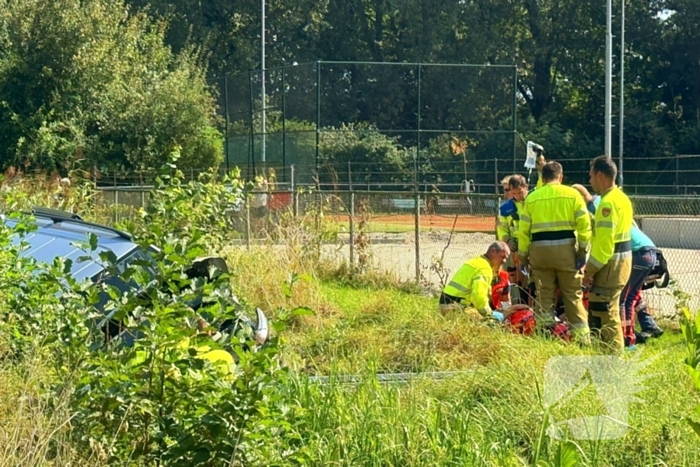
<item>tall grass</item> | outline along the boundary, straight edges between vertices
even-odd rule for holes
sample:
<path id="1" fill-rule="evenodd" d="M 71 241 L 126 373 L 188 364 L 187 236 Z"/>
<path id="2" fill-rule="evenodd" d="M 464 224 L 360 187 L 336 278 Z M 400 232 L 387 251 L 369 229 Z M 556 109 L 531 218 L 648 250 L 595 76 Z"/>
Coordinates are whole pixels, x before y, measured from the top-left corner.
<path id="1" fill-rule="evenodd" d="M 57 395 L 46 393 L 43 389 L 49 373 L 45 363 L 49 357 L 37 349 L 36 353 L 25 355 L 21 362 L 16 363 L 6 359 L 0 365 L 0 465 L 7 467 L 91 465 L 90 459 L 86 459 L 67 442 L 72 419 L 68 406 L 71 396 L 69 390 Z"/>
<path id="2" fill-rule="evenodd" d="M 10 168 L 4 175 L 0 175 L 0 211 L 4 212 L 17 210 L 28 211 L 35 207 L 58 209 L 78 214 L 85 219 L 91 221 L 110 225 L 118 212 L 123 215 L 134 209 L 124 206 L 105 205 L 102 201 L 101 193 L 94 188 L 93 182 L 81 176 L 82 172 L 76 171 L 72 173 L 70 177 L 62 178 L 56 174 L 38 173 L 27 175 Z"/>
<path id="3" fill-rule="evenodd" d="M 458 313 L 441 315 L 434 299 L 417 293 L 397 280 L 370 269 L 352 269 L 332 255 L 333 227 L 323 228 L 323 220 L 310 217 L 285 220 L 269 235 L 269 243 L 248 248 L 231 246 L 223 252 L 231 267 L 233 283 L 240 296 L 266 309 L 273 319 L 278 310 L 306 306 L 316 311 L 313 316 L 298 317 L 282 336 L 282 359 L 293 371 L 280 403 L 299 415 L 289 428 L 299 440 L 298 453 L 289 457 L 289 465 L 338 466 L 509 466 L 540 465 L 631 466 L 647 465 L 700 466 L 700 445 L 682 416 L 700 400 L 682 369 L 685 350 L 680 336 L 671 332 L 643 346 L 644 357 L 658 356 L 645 371 L 652 375 L 640 397 L 645 402 L 632 402 L 628 432 L 618 440 L 560 442 L 543 435 L 549 423 L 597 413 L 602 409 L 599 396 L 588 390 L 546 415 L 542 400 L 543 368 L 550 357 L 595 354 L 596 348 L 583 349 L 554 340 L 513 335 L 496 326 Z M 73 427 L 67 406 L 72 397 L 69 390 L 50 395 L 42 388 L 49 375 L 45 363 L 50 358 L 39 350 L 20 361 L 0 360 L 0 466 L 99 465 L 100 453 L 79 453 L 66 441 Z M 0 196 L 0 206 L 26 209 L 36 204 L 83 213 L 87 219 L 104 222 L 113 215 L 100 207 L 86 184 L 84 193 L 48 178 L 33 181 L 14 180 Z M 424 377 L 405 383 L 381 383 L 376 373 L 449 371 L 457 374 L 437 381 Z M 360 382 L 348 385 L 342 375 L 360 375 Z M 566 449 L 576 457 L 575 464 L 562 463 Z M 319 375 L 329 377 L 327 383 L 309 379 Z"/>

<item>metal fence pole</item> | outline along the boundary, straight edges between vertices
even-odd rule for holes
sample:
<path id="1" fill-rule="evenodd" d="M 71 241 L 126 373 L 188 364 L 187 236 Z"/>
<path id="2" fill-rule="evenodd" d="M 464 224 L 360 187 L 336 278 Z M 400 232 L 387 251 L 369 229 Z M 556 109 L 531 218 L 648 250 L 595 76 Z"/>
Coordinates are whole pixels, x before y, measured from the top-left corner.
<path id="1" fill-rule="evenodd" d="M 230 170 L 229 163 L 229 142 L 228 138 L 229 128 L 229 120 L 228 97 L 228 85 L 227 87 L 228 79 L 228 75 L 224 75 L 224 95 L 225 129 L 224 135 L 225 147 L 226 169 L 227 174 Z"/>
<path id="2" fill-rule="evenodd" d="M 675 177 L 676 193 L 680 195 L 680 191 L 679 170 L 679 156 L 680 155 L 676 154 L 675 163 L 676 161 L 675 173 Z"/>
<path id="3" fill-rule="evenodd" d="M 355 193 L 351 191 L 350 196 L 350 203 L 349 226 L 350 237 L 349 240 L 349 255 L 351 268 L 354 268 L 355 264 L 355 240 L 354 227 L 355 205 Z"/>
<path id="4" fill-rule="evenodd" d="M 494 221 L 494 229 L 497 236 L 498 228 L 498 223 L 500 203 L 499 196 L 499 185 L 498 162 L 497 157 L 494 161 L 495 167 L 494 172 L 495 194 L 496 215 Z"/>
<path id="5" fill-rule="evenodd" d="M 417 164 L 418 157 L 417 153 L 414 159 L 414 191 L 415 213 L 415 262 L 416 260 L 415 268 L 416 282 L 420 283 L 420 196 L 418 188 L 418 171 Z"/>
<path id="6" fill-rule="evenodd" d="M 249 199 L 250 201 L 250 196 L 246 194 L 245 202 L 246 216 L 246 246 L 249 250 L 250 248 L 251 233 L 250 212 L 250 206 Z"/>
<path id="7" fill-rule="evenodd" d="M 518 74 L 517 65 L 515 65 L 514 68 L 513 87 L 514 85 L 513 94 L 512 121 L 513 141 L 513 173 L 516 173 L 517 144 L 517 84 Z"/>
<path id="8" fill-rule="evenodd" d="M 144 186 L 143 175 L 142 171 L 139 171 L 140 184 L 141 194 L 141 208 L 145 208 L 146 203 L 145 200 L 145 193 Z"/>
<path id="9" fill-rule="evenodd" d="M 316 62 L 316 92 L 316 127 L 315 162 L 315 168 L 318 173 L 319 155 L 320 135 L 321 127 L 320 129 L 321 121 L 321 62 L 320 60 Z"/>
<path id="10" fill-rule="evenodd" d="M 355 252 L 354 218 L 355 214 L 355 194 L 352 187 L 352 180 L 350 170 L 351 161 L 348 161 L 348 185 L 350 192 L 350 199 L 349 222 L 349 257 L 350 261 L 351 269 L 354 268 L 355 262 L 354 260 Z"/>
<path id="11" fill-rule="evenodd" d="M 494 176 L 495 190 L 495 194 L 498 195 L 499 193 L 498 189 L 499 185 L 499 179 L 498 162 L 498 158 L 494 159 Z"/>

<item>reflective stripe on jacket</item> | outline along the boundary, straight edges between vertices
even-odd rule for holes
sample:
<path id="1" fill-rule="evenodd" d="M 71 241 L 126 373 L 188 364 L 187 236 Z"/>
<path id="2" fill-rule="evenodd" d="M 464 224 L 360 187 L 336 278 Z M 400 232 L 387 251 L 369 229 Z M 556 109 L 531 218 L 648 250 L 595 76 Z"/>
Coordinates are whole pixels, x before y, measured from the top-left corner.
<path id="1" fill-rule="evenodd" d="M 602 196 L 595 213 L 595 225 L 590 257 L 586 266 L 586 275 L 593 275 L 605 265 L 615 255 L 622 255 L 631 252 L 631 235 L 633 215 L 632 205 L 626 194 L 618 187 L 614 187 Z"/>
<path id="2" fill-rule="evenodd" d="M 556 241 L 567 238 L 577 238 L 579 247 L 587 249 L 591 236 L 591 222 L 586 205 L 579 192 L 572 188 L 558 183 L 549 183 L 529 194 L 525 201 L 525 206 L 520 217 L 518 237 L 519 244 L 518 249 L 520 255 L 527 256 L 532 241 L 536 241 L 538 237 L 547 238 Z"/>
<path id="3" fill-rule="evenodd" d="M 464 305 L 470 305 L 479 310 L 483 310 L 489 307 L 489 299 L 491 291 L 491 285 L 494 275 L 493 270 L 488 260 L 484 255 L 472 259 L 463 264 L 442 291 L 446 294 L 460 299 Z"/>

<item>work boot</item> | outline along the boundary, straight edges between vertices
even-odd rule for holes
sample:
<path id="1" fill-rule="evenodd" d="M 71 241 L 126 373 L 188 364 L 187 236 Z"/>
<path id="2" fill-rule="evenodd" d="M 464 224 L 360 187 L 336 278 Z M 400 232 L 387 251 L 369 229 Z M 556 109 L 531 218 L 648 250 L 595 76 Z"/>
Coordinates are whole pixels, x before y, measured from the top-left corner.
<path id="1" fill-rule="evenodd" d="M 645 343 L 650 336 L 643 332 L 639 332 L 635 331 L 635 339 L 636 343 L 641 344 Z"/>
<path id="2" fill-rule="evenodd" d="M 637 335 L 639 335 L 643 336 L 645 340 L 647 340 L 651 338 L 658 338 L 662 336 L 664 332 L 662 329 L 657 327 L 658 328 L 653 328 L 649 330 L 643 331 L 642 332 Z"/>

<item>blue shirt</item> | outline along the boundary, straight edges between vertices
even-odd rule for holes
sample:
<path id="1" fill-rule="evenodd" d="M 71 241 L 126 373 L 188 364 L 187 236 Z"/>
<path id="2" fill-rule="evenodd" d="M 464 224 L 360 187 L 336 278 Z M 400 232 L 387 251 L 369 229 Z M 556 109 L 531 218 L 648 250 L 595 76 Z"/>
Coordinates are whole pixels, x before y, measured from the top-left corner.
<path id="1" fill-rule="evenodd" d="M 654 248 L 656 247 L 652 240 L 640 229 L 633 223 L 631 233 L 631 247 L 633 252 L 639 251 L 641 249 L 646 247 L 650 248 Z M 601 199 L 600 196 L 595 196 L 592 201 L 587 203 L 588 210 L 593 214 L 595 214 L 596 209 L 599 205 Z"/>

